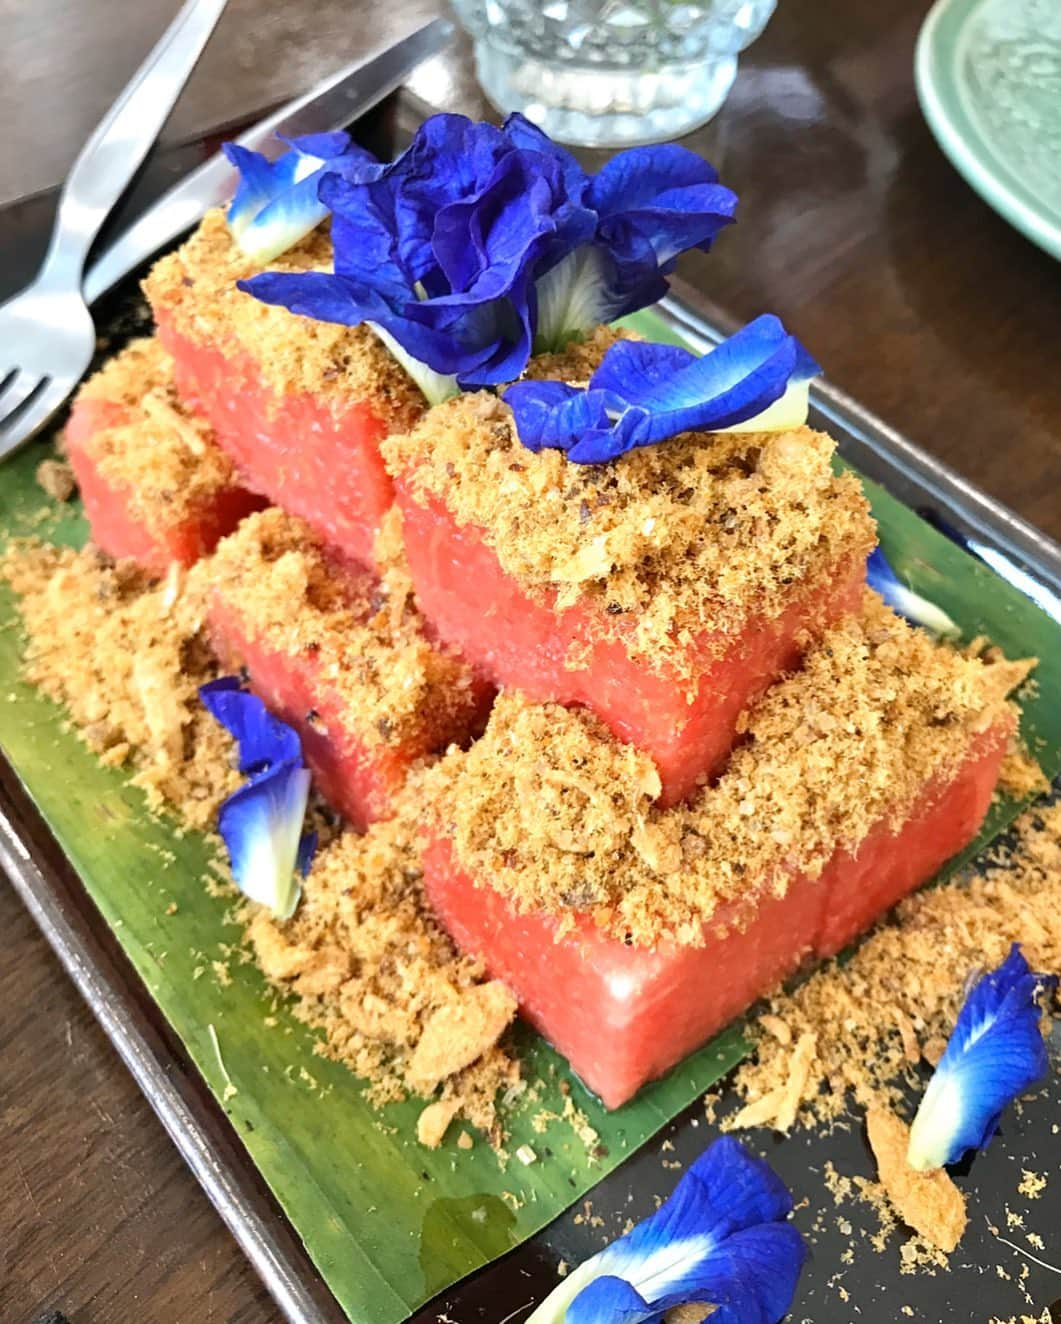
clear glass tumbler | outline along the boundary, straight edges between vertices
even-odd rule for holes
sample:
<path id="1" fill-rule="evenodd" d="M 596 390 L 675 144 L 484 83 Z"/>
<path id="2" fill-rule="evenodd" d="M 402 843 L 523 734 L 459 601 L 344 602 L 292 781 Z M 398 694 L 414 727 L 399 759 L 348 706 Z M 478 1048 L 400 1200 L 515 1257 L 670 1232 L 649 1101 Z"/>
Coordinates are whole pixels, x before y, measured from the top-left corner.
<path id="1" fill-rule="evenodd" d="M 711 118 L 722 104 L 736 76 L 738 54 L 760 34 L 776 5 L 776 0 L 492 0 L 452 0 L 460 21 L 474 38 L 479 81 L 488 97 L 502 112 L 520 111 L 559 141 L 586 146 L 613 146 L 658 141 L 679 136 Z"/>

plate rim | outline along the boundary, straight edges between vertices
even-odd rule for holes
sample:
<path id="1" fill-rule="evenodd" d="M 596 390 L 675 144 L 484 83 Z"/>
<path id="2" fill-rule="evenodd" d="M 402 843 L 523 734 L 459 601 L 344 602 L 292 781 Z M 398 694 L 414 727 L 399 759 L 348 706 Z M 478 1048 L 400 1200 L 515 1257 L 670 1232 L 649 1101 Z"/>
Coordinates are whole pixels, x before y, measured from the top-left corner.
<path id="1" fill-rule="evenodd" d="M 1061 217 L 1054 221 L 1052 211 L 1032 206 L 1012 188 L 1001 174 L 991 169 L 984 159 L 985 146 L 979 136 L 964 133 L 940 91 L 940 77 L 937 71 L 947 67 L 939 49 L 941 29 L 949 22 L 966 24 L 987 0 L 936 0 L 922 24 L 916 41 L 914 61 L 914 82 L 922 112 L 936 141 L 953 165 L 983 200 L 1016 229 L 1055 259 L 1061 260 Z M 960 98 L 960 89 L 951 76 L 955 96 Z"/>

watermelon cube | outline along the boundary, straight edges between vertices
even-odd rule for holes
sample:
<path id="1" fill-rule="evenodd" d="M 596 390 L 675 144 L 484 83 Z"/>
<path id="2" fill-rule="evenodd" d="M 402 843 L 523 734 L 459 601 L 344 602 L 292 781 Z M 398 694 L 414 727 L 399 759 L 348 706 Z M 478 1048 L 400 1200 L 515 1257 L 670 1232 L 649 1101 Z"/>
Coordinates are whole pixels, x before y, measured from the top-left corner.
<path id="1" fill-rule="evenodd" d="M 502 695 L 482 740 L 466 753 L 451 753 L 437 772 L 435 807 L 425 828 L 424 875 L 427 897 L 456 943 L 514 990 L 523 1012 L 608 1107 L 619 1106 L 812 958 L 833 954 L 969 842 L 985 815 L 1016 718 L 1004 695 L 1019 674 L 930 644 L 872 600 L 861 618 L 835 626 L 806 658 L 804 669 L 776 684 L 749 715 L 749 737 L 718 782 L 688 805 L 659 809 L 643 761 L 589 715 Z"/>
<path id="2" fill-rule="evenodd" d="M 977 835 L 992 800 L 1001 764 L 1015 726 L 1008 714 L 972 740 L 961 764 L 949 775 L 940 773 L 923 789 L 918 807 L 897 829 L 889 820 L 878 823 L 855 849 L 839 849 L 821 877 L 827 883 L 828 899 L 815 947 L 819 957 L 833 956 L 873 925 L 878 918 L 933 875 Z"/>
<path id="3" fill-rule="evenodd" d="M 507 407 L 493 397 L 467 395 L 430 410 L 412 433 L 385 441 L 384 455 L 397 480 L 407 556 L 421 608 L 440 634 L 499 683 L 537 700 L 587 706 L 620 738 L 651 754 L 661 777 L 661 804 L 677 804 L 718 772 L 739 736 L 742 713 L 832 622 L 858 609 L 874 528 L 857 481 L 831 473 L 833 442 L 807 429 L 781 434 L 690 436 L 625 456 L 610 466 L 576 466 L 557 451 L 529 452 L 516 439 Z"/>
<path id="4" fill-rule="evenodd" d="M 558 919 L 542 912 L 520 913 L 511 901 L 456 864 L 451 843 L 436 838 L 425 847 L 423 865 L 427 899 L 462 952 L 481 957 L 493 978 L 503 981 L 519 999 L 520 1012 L 568 1061 L 581 1080 L 609 1108 L 617 1108 L 707 1040 L 811 956 L 822 913 L 823 889 L 805 879 L 793 880 L 780 898 L 768 891 L 730 909 L 704 928 L 704 946 L 667 944 L 654 948 L 629 945 L 600 931 L 589 917 L 580 917 L 573 928 L 558 937 Z"/>
<path id="5" fill-rule="evenodd" d="M 318 542 L 305 523 L 274 508 L 245 520 L 235 534 L 223 541 L 204 568 L 209 594 L 208 622 L 215 649 L 227 667 L 245 667 L 251 687 L 272 711 L 299 731 L 307 764 L 323 797 L 359 830 L 389 815 L 411 769 L 428 755 L 471 737 L 484 726 L 493 689 L 451 650 L 432 643 L 414 606 L 398 584 L 380 583 L 366 570 L 340 562 Z"/>
<path id="6" fill-rule="evenodd" d="M 260 270 L 233 243 L 221 212 L 210 213 L 183 246 L 157 263 L 144 283 L 162 341 L 174 358 L 176 386 L 183 399 L 208 421 L 247 485 L 307 521 L 320 538 L 366 566 L 375 566 L 374 541 L 383 516 L 393 503 L 393 489 L 379 453 L 379 440 L 392 428 L 409 426 L 426 405 L 421 394 L 368 327 L 349 328 L 300 317 L 280 308 L 267 306 L 237 288 L 236 281 Z M 275 270 L 298 270 L 331 265 L 330 240 L 319 230 L 268 266 Z"/>
<path id="7" fill-rule="evenodd" d="M 218 539 L 232 531 L 244 516 L 262 507 L 264 501 L 238 484 L 233 465 L 216 444 L 208 426 L 185 412 L 174 392 L 172 361 L 155 338 L 133 341 L 79 389 L 65 432 L 65 445 L 96 545 L 116 558 L 132 558 L 150 572 L 162 575 L 173 562 L 187 567 L 212 550 Z"/>

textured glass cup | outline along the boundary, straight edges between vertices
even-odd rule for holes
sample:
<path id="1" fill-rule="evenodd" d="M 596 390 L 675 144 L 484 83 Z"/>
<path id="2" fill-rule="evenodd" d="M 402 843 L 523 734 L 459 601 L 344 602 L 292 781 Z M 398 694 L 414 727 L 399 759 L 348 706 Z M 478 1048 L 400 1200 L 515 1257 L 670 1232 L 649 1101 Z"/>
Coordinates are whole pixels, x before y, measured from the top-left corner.
<path id="1" fill-rule="evenodd" d="M 776 6 L 776 0 L 585 0 L 453 0 L 458 17 L 474 39 L 479 80 L 487 96 L 503 112 L 519 110 L 557 140 L 588 146 L 610 146 L 659 141 L 679 136 L 711 118 L 724 101 L 736 75 L 738 54 L 759 35 Z"/>

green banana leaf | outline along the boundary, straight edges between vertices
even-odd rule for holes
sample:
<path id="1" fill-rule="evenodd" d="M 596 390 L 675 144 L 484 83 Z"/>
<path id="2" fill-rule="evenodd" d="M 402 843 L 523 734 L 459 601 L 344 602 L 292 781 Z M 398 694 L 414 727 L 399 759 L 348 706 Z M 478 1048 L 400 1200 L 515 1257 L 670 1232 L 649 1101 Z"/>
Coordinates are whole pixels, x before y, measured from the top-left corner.
<path id="1" fill-rule="evenodd" d="M 747 1050 L 738 1027 L 733 1027 L 619 1111 L 609 1114 L 571 1078 L 564 1061 L 530 1031 L 520 1033 L 527 1077 L 544 1082 L 533 1098 L 517 1101 L 510 1119 L 507 1166 L 480 1141 L 470 1151 L 457 1149 L 452 1136 L 439 1151 L 425 1151 L 415 1141 L 416 1100 L 377 1112 L 362 1099 L 360 1082 L 345 1069 L 315 1054 L 313 1033 L 294 1019 L 238 947 L 241 932 L 225 918 L 231 903 L 203 887 L 211 852 L 205 840 L 151 813 L 120 771 L 102 768 L 68 728 L 62 711 L 20 680 L 21 640 L 13 598 L 5 585 L 0 599 L 0 744 L 76 869 L 93 900 L 204 1077 L 349 1318 L 397 1324 L 433 1295 L 528 1237 L 583 1196 L 595 1183 L 732 1067 Z M 1061 689 L 1061 628 L 1009 585 L 875 486 L 867 485 L 888 557 L 913 587 L 945 608 L 970 636 L 984 632 L 1011 654 L 1039 656 L 1039 692 L 1025 706 L 1024 736 L 1051 777 L 1061 770 L 1061 706 L 1049 701 Z M 76 504 L 60 511 L 37 487 L 33 472 L 44 451 L 35 447 L 4 465 L 0 487 L 0 546 L 11 536 L 33 534 L 76 547 L 87 530 Z M 1000 798 L 973 852 L 1012 819 L 1020 805 Z M 565 1096 L 567 1086 L 597 1141 L 562 1120 Z M 526 1166 L 514 1157 L 520 1146 L 529 1144 L 539 1158 Z M 541 1131 L 543 1112 L 558 1115 Z"/>

